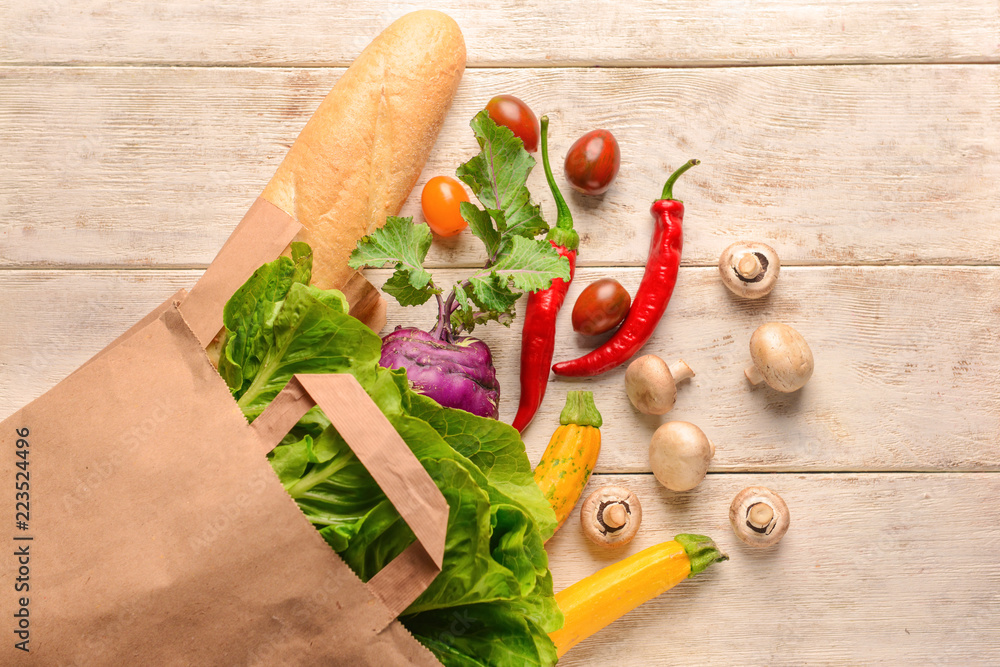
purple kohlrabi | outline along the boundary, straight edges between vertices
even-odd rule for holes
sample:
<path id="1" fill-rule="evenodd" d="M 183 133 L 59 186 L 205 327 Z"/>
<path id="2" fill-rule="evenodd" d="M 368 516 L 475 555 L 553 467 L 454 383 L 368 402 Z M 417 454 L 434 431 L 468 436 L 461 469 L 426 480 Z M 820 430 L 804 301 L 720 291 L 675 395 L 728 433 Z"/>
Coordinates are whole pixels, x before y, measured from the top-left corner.
<path id="1" fill-rule="evenodd" d="M 482 417 L 498 418 L 499 388 L 490 350 L 484 342 L 472 337 L 457 337 L 450 343 L 434 333 L 414 328 L 397 328 L 383 338 L 380 365 L 391 369 L 404 368 L 416 391 L 434 399 L 443 406 L 462 409 Z"/>

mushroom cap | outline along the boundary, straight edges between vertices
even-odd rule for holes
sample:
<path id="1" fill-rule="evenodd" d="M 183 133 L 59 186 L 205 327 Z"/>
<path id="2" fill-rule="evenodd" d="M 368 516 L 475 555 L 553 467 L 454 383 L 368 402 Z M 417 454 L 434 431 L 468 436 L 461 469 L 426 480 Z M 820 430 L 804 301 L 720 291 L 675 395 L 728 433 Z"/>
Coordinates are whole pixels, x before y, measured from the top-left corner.
<path id="1" fill-rule="evenodd" d="M 651 468 L 658 481 L 672 491 L 687 491 L 697 486 L 705 476 L 715 452 L 715 447 L 702 430 L 693 424 L 681 421 L 672 421 L 662 425 L 654 432 L 650 444 L 649 453 Z"/>
<path id="2" fill-rule="evenodd" d="M 662 415 L 668 412 L 674 407 L 677 393 L 676 384 L 667 363 L 657 355 L 644 355 L 630 363 L 625 374 L 626 392 L 633 406 L 642 413 L 652 415 Z"/>
<path id="3" fill-rule="evenodd" d="M 764 486 L 753 486 L 741 490 L 732 501 L 729 512 L 729 519 L 735 534 L 745 543 L 754 547 L 767 547 L 778 543 L 789 527 L 790 517 L 787 505 L 779 495 Z"/>
<path id="4" fill-rule="evenodd" d="M 778 278 L 780 271 L 780 261 L 775 250 L 766 244 L 750 241 L 740 241 L 730 245 L 721 254 L 718 266 L 723 283 L 736 295 L 751 299 L 761 298 L 771 292 Z"/>
<path id="5" fill-rule="evenodd" d="M 605 486 L 599 488 L 589 495 L 582 505 L 580 517 L 584 534 L 598 545 L 610 548 L 620 547 L 630 542 L 638 531 L 642 518 L 642 509 L 637 496 L 627 488 L 619 486 Z"/>
<path id="6" fill-rule="evenodd" d="M 759 327 L 752 335 L 750 341 L 750 352 L 754 365 L 767 384 L 775 390 L 788 393 L 796 391 L 806 384 L 814 371 L 814 360 L 811 350 L 802 335 L 790 326 L 775 322 L 770 322 Z"/>

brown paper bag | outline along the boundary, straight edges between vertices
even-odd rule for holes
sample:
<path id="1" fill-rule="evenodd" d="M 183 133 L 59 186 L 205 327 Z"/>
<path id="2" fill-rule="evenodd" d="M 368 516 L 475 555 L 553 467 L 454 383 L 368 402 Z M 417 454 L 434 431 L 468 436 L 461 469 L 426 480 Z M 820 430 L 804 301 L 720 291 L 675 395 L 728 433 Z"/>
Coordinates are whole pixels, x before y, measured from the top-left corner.
<path id="1" fill-rule="evenodd" d="M 222 304 L 256 267 L 278 255 L 299 225 L 269 204 L 259 199 L 190 294 L 178 293 L 67 378 L 0 424 L 0 527 L 4 545 L 0 559 L 0 664 L 89 665 L 225 665 L 438 664 L 394 618 L 427 587 L 442 565 L 448 506 L 432 480 L 354 378 L 348 375 L 297 375 L 251 426 L 203 351 L 221 325 Z M 414 532 L 418 540 L 366 584 L 361 582 L 316 531 L 282 487 L 264 456 L 314 403 L 322 407 Z"/>

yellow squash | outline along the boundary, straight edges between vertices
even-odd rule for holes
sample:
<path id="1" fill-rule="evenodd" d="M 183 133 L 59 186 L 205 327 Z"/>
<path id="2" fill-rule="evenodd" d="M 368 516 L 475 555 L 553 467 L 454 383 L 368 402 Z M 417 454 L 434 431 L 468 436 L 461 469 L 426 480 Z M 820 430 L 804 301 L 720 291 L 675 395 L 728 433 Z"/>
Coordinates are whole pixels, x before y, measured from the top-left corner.
<path id="1" fill-rule="evenodd" d="M 560 657 L 575 645 L 640 605 L 670 589 L 684 579 L 695 575 L 713 563 L 728 559 L 707 536 L 682 534 L 669 541 L 648 548 L 601 570 L 556 594 L 556 601 L 565 618 L 563 627 L 550 635 Z"/>
<path id="2" fill-rule="evenodd" d="M 596 463 L 600 451 L 602 418 L 594 403 L 591 391 L 569 391 L 567 395 L 566 404 L 560 416 L 560 425 L 554 433 L 534 472 L 534 480 L 554 510 L 559 527 L 572 511 L 588 481 Z"/>

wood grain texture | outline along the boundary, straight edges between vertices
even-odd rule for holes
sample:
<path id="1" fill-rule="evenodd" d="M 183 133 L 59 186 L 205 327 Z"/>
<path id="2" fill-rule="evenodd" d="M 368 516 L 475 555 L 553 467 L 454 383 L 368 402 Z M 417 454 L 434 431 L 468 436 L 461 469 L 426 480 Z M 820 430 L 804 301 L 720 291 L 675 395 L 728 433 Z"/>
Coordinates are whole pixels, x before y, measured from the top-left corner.
<path id="1" fill-rule="evenodd" d="M 622 147 L 623 163 L 616 185 L 600 199 L 569 195 L 582 240 L 581 265 L 643 265 L 648 250 L 649 207 L 670 170 L 691 156 L 704 163 L 683 177 L 675 192 L 688 203 L 684 262 L 688 265 L 714 265 L 721 250 L 737 237 L 751 236 L 775 245 L 785 265 L 899 263 L 1000 264 L 1000 223 L 995 203 L 1000 157 L 1000 66 L 896 66 L 892 67 L 791 67 L 693 70 L 595 69 L 473 70 L 468 73 L 417 188 L 432 176 L 450 172 L 478 151 L 467 121 L 497 91 L 515 92 L 552 117 L 552 151 L 561 183 L 560 158 L 577 136 L 598 125 L 613 130 Z M 132 68 L 0 68 L 0 139 L 6 158 L 0 165 L 0 266 L 205 266 L 268 179 L 317 104 L 339 76 L 339 70 Z M 467 235 L 435 245 L 428 263 L 437 266 L 473 265 L 481 260 L 481 244 Z M 540 168 L 528 182 L 547 217 L 555 214 Z M 412 196 L 402 213 L 422 219 L 417 196 Z"/>
<path id="2" fill-rule="evenodd" d="M 638 495 L 643 508 L 643 523 L 637 538 L 620 552 L 610 553 L 590 544 L 581 533 L 578 520 L 569 520 L 547 545 L 557 590 L 622 557 L 686 531 L 712 536 L 731 558 L 644 605 L 570 651 L 559 665 L 831 665 L 992 665 L 1000 653 L 1000 566 L 995 556 L 1000 543 L 995 527 L 1000 517 L 994 498 L 1000 491 L 1000 475 L 984 474 L 742 475 L 712 474 L 694 491 L 678 494 L 663 489 L 651 475 L 594 476 L 588 490 L 607 483 L 628 486 Z M 757 550 L 741 545 L 728 524 L 728 505 L 741 488 L 760 484 L 773 489 L 789 504 L 790 530 L 776 548 Z"/>
<path id="3" fill-rule="evenodd" d="M 1000 170 L 1000 5 L 994 0 L 837 0 L 673 0 L 550 2 L 531 0 L 349 3 L 337 0 L 124 3 L 107 0 L 0 0 L 0 416 L 8 415 L 59 381 L 178 288 L 192 285 L 271 175 L 315 107 L 366 44 L 393 19 L 419 7 L 449 11 L 465 31 L 471 67 L 418 188 L 431 176 L 450 172 L 477 151 L 467 121 L 495 93 L 515 93 L 552 118 L 551 146 L 560 183 L 560 159 L 574 138 L 598 126 L 612 129 L 622 146 L 623 163 L 617 184 L 601 199 L 568 196 L 583 238 L 581 266 L 560 319 L 556 360 L 577 355 L 595 343 L 571 333 L 569 313 L 577 294 L 593 279 L 612 276 L 634 292 L 647 256 L 649 206 L 670 169 L 692 156 L 704 160 L 676 188 L 687 204 L 684 265 L 668 314 L 645 351 L 687 360 L 699 375 L 680 388 L 676 409 L 662 419 L 636 414 L 622 391 L 623 368 L 591 381 L 551 380 L 542 410 L 525 434 L 528 456 L 538 461 L 569 388 L 591 388 L 605 417 L 603 451 L 590 486 L 621 483 L 637 491 L 644 505 L 644 529 L 623 552 L 609 553 L 586 542 L 572 518 L 548 545 L 557 590 L 624 556 L 684 531 L 711 534 L 732 558 L 640 608 L 567 654 L 561 665 L 729 665 L 873 664 L 994 665 L 1000 655 L 1000 509 L 1000 348 L 1000 223 L 995 197 Z M 817 372 L 803 391 L 791 396 L 749 387 L 742 375 L 752 330 L 767 320 L 781 320 L 802 331 L 816 355 Z M 694 421 L 718 444 L 712 472 L 692 493 L 669 493 L 648 472 L 648 437 L 667 418 Z M 738 301 L 722 287 L 713 267 L 722 248 L 741 236 L 774 244 L 785 266 L 775 292 L 763 302 Z M 758 483 L 781 492 L 792 512 L 791 530 L 777 549 L 756 552 L 738 543 L 727 522 L 728 504 L 739 489 Z M 519 319 L 510 331 L 494 324 L 478 332 L 492 346 L 502 385 L 501 417 L 509 422 L 516 408 Z M 446 284 L 483 258 L 468 234 L 434 244 L 428 263 Z M 431 324 L 432 308 L 404 309 L 390 301 L 390 325 Z M 540 169 L 528 183 L 549 217 L 554 211 Z M 415 196 L 403 210 L 421 219 Z M 389 273 L 368 271 L 378 285 Z"/>
<path id="4" fill-rule="evenodd" d="M 266 0 L 256 2 L 177 0 L 167 3 L 116 3 L 109 0 L 37 0 L 31 3 L 3 0 L 0 6 L 5 25 L 0 40 L 0 63 L 38 63 L 346 65 L 392 20 L 416 8 L 435 8 L 449 13 L 462 27 L 468 44 L 470 64 L 483 66 L 530 65 L 723 65 L 746 64 L 996 60 L 1000 55 L 996 37 L 1000 29 L 1000 8 L 989 0 L 950 1 L 852 0 L 819 4 L 805 0 L 731 0 L 714 2 L 637 0 L 626 4 L 601 0 L 550 2 L 531 0 L 353 3 L 342 0 L 305 0 L 294 3 Z"/>
<path id="5" fill-rule="evenodd" d="M 584 382 L 551 378 L 543 406 L 524 436 L 529 457 L 537 462 L 554 429 L 568 388 L 590 388 L 605 419 L 602 454 L 597 469 L 606 472 L 648 472 L 648 439 L 661 422 L 673 419 L 697 423 L 717 445 L 714 471 L 1000 470 L 1000 352 L 997 348 L 1000 268 L 881 267 L 833 268 L 785 268 L 773 294 L 762 302 L 739 301 L 724 289 L 714 269 L 682 269 L 676 292 L 664 320 L 643 351 L 686 360 L 698 375 L 680 387 L 676 408 L 664 418 L 639 415 L 631 406 L 623 390 L 624 367 Z M 57 382 L 175 290 L 193 285 L 199 271 L 63 271 L 0 271 L 0 378 L 0 414 L 7 415 Z M 810 383 L 797 394 L 780 395 L 765 387 L 751 389 L 741 371 L 749 364 L 748 339 L 757 325 L 776 319 L 796 327 L 812 345 L 817 369 Z M 510 330 L 494 323 L 476 332 L 492 347 L 501 387 L 501 418 L 509 423 L 517 409 L 520 318 Z M 634 293 L 642 269 L 580 269 L 559 319 L 555 360 L 582 353 L 594 342 L 572 333 L 569 316 L 576 297 L 587 284 L 600 277 L 613 277 Z M 433 305 L 405 309 L 390 301 L 389 325 L 432 325 Z M 438 270 L 434 279 L 445 286 L 463 274 L 453 270 Z M 375 285 L 381 285 L 389 271 L 368 271 Z"/>

